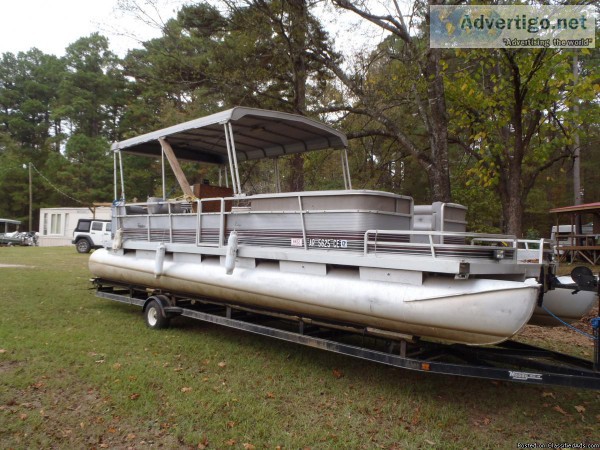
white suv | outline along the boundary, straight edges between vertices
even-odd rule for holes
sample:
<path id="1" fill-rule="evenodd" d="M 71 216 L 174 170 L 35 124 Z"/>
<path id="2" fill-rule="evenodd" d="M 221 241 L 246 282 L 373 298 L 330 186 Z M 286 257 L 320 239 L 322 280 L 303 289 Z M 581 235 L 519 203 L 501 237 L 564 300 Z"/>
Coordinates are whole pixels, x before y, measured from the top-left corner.
<path id="1" fill-rule="evenodd" d="M 111 235 L 111 222 L 106 220 L 84 219 L 79 219 L 77 226 L 74 231 L 72 243 L 75 244 L 76 248 L 79 253 L 88 253 L 93 247 L 93 249 L 105 247 L 110 245 Z"/>

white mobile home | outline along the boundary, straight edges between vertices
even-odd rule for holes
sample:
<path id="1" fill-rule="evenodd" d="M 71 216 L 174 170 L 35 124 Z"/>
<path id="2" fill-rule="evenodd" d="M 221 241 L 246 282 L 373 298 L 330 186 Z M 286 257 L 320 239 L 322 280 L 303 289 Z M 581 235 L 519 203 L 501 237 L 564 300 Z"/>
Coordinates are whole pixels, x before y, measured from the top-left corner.
<path id="1" fill-rule="evenodd" d="M 106 206 L 100 206 L 92 208 L 83 207 L 67 208 L 41 208 L 40 213 L 39 246 L 65 246 L 70 245 L 73 238 L 73 232 L 77 224 L 79 219 L 111 219 L 111 208 Z"/>

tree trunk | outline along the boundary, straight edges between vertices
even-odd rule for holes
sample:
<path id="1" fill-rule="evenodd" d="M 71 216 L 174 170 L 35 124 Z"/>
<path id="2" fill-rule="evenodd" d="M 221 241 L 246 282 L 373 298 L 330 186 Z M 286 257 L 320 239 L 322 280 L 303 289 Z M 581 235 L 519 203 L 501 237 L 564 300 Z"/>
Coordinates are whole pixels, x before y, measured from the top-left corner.
<path id="1" fill-rule="evenodd" d="M 509 234 L 522 238 L 522 220 L 524 209 L 524 200 L 527 196 L 523 194 L 524 190 L 522 184 L 522 169 L 520 161 L 513 160 L 507 166 L 502 169 L 504 174 L 500 177 L 498 191 L 502 205 L 503 216 L 504 220 L 502 227 L 503 232 Z"/>
<path id="2" fill-rule="evenodd" d="M 573 157 L 574 161 L 573 168 L 573 181 L 574 205 L 581 205 L 583 202 L 583 191 L 581 185 L 581 163 L 580 142 L 579 133 L 577 127 L 574 127 Z M 573 67 L 573 83 L 577 84 L 579 76 L 579 65 L 578 54 L 574 53 L 572 65 Z M 573 109 L 579 121 L 579 105 L 577 101 L 574 102 Z M 580 214 L 576 217 L 581 220 Z M 582 226 L 579 222 L 577 225 Z"/>
<path id="3" fill-rule="evenodd" d="M 503 216 L 505 219 L 504 228 L 504 232 L 511 235 L 515 235 L 518 239 L 523 236 L 522 227 L 522 218 L 524 211 L 523 204 L 518 196 L 511 196 L 508 198 L 502 200 Z"/>
<path id="4" fill-rule="evenodd" d="M 440 60 L 441 54 L 440 49 L 430 49 L 427 54 L 423 72 L 424 77 L 427 82 L 429 118 L 429 140 L 431 148 L 431 160 L 433 164 L 429 172 L 431 190 L 434 201 L 450 202 L 452 198 L 450 180 L 450 174 L 448 150 L 448 119 L 446 107 L 444 84 L 440 66 Z"/>
<path id="5" fill-rule="evenodd" d="M 307 75 L 305 53 L 307 43 L 308 23 L 308 13 L 306 0 L 293 0 L 288 2 L 290 19 L 290 26 L 288 39 L 289 45 L 289 54 L 293 71 L 293 107 L 295 113 L 304 115 L 306 112 L 306 91 Z M 305 187 L 304 168 L 304 159 L 302 154 L 296 154 L 292 157 L 291 164 L 291 173 L 289 187 L 289 191 L 296 192 L 303 191 Z"/>

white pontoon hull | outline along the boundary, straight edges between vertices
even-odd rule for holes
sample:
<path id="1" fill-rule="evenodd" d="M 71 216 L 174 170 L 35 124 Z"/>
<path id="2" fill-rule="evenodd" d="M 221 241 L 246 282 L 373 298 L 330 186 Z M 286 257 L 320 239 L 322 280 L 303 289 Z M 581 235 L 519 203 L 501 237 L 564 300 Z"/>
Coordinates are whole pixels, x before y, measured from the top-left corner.
<path id="1" fill-rule="evenodd" d="M 569 289 L 555 289 L 544 293 L 543 306 L 565 322 L 570 323 L 577 321 L 590 312 L 597 300 L 597 296 L 595 292 L 585 291 L 579 291 L 575 293 Z M 546 326 L 550 327 L 563 325 L 563 323 L 553 317 L 543 308 L 536 306 L 531 319 L 529 323 L 533 325 Z M 562 276 L 557 279 L 563 284 L 570 284 L 574 283 L 573 279 L 569 276 Z"/>
<path id="2" fill-rule="evenodd" d="M 357 269 L 332 268 L 324 275 L 283 272 L 278 262 L 261 262 L 254 268 L 236 267 L 230 276 L 217 257 L 201 259 L 200 255 L 189 254 L 165 257 L 160 277 L 156 277 L 154 252 L 115 252 L 101 248 L 92 254 L 89 264 L 91 272 L 99 278 L 154 288 L 253 307 L 375 328 L 406 334 L 475 345 L 494 344 L 510 338 L 528 322 L 534 309 L 538 293 L 538 284 L 530 280 L 523 282 L 482 279 L 455 280 L 451 277 L 429 277 L 418 285 L 360 279 Z"/>

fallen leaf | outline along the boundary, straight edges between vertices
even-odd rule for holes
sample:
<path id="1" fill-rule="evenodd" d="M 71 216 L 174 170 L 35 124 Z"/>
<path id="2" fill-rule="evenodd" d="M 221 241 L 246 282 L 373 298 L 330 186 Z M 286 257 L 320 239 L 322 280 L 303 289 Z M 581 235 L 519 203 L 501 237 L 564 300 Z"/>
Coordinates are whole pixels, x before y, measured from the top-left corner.
<path id="1" fill-rule="evenodd" d="M 27 419 L 28 415 L 24 413 L 21 413 L 23 414 L 19 414 L 21 415 L 19 416 L 21 420 L 23 420 Z"/>
<path id="2" fill-rule="evenodd" d="M 181 392 L 186 393 L 192 391 L 192 388 L 190 387 L 183 387 L 182 389 L 181 387 Z"/>
<path id="3" fill-rule="evenodd" d="M 256 447 L 253 445 L 249 443 L 244 443 L 243 446 L 245 450 L 255 450 Z"/>
<path id="4" fill-rule="evenodd" d="M 333 376 L 338 379 L 342 378 L 344 375 L 342 371 L 338 369 L 333 369 Z"/>
<path id="5" fill-rule="evenodd" d="M 485 417 L 483 420 L 483 424 L 485 425 L 489 425 L 491 423 L 491 419 L 489 417 Z"/>
<path id="6" fill-rule="evenodd" d="M 3 354 L 7 352 L 7 350 L 5 349 L 0 349 L 0 354 Z"/>
<path id="7" fill-rule="evenodd" d="M 129 396 L 130 400 L 137 400 L 140 396 L 140 394 L 138 393 L 134 393 Z"/>
<path id="8" fill-rule="evenodd" d="M 564 415 L 568 415 L 567 414 L 559 405 L 557 405 L 552 409 Z"/>
<path id="9" fill-rule="evenodd" d="M 226 424 L 228 428 L 233 428 L 235 426 L 236 422 L 234 421 L 228 421 L 227 424 Z"/>
<path id="10" fill-rule="evenodd" d="M 585 407 L 581 405 L 578 405 L 574 407 L 577 411 L 577 412 L 581 413 L 583 413 L 587 410 L 586 409 Z"/>
<path id="11" fill-rule="evenodd" d="M 548 397 L 555 398 L 555 394 L 552 392 L 543 392 L 542 395 L 543 398 Z"/>
<path id="12" fill-rule="evenodd" d="M 436 443 L 430 440 L 426 439 L 425 438 L 425 442 L 429 445 L 434 446 L 435 444 Z"/>
<path id="13" fill-rule="evenodd" d="M 132 433 L 129 433 L 126 438 L 126 439 L 130 441 L 130 440 L 134 440 L 136 437 L 136 435 Z"/>
<path id="14" fill-rule="evenodd" d="M 266 395 L 267 398 L 271 399 L 275 398 L 275 394 L 271 392 L 268 392 Z"/>
<path id="15" fill-rule="evenodd" d="M 221 368 L 223 368 L 227 366 L 227 363 L 223 361 L 222 361 L 218 363 L 218 366 Z"/>
<path id="16" fill-rule="evenodd" d="M 109 448 L 109 445 L 105 443 L 101 443 L 103 444 L 100 444 L 100 448 Z"/>
<path id="17" fill-rule="evenodd" d="M 236 444 L 236 440 L 232 439 L 228 439 L 230 440 L 225 441 L 226 445 L 230 446 L 234 446 Z"/>
<path id="18" fill-rule="evenodd" d="M 420 409 L 418 405 L 415 410 L 415 414 L 413 418 L 411 420 L 411 425 L 415 426 L 416 425 L 420 422 Z"/>
<path id="19" fill-rule="evenodd" d="M 113 369 L 118 370 L 123 366 L 119 363 L 114 363 L 112 366 Z"/>

